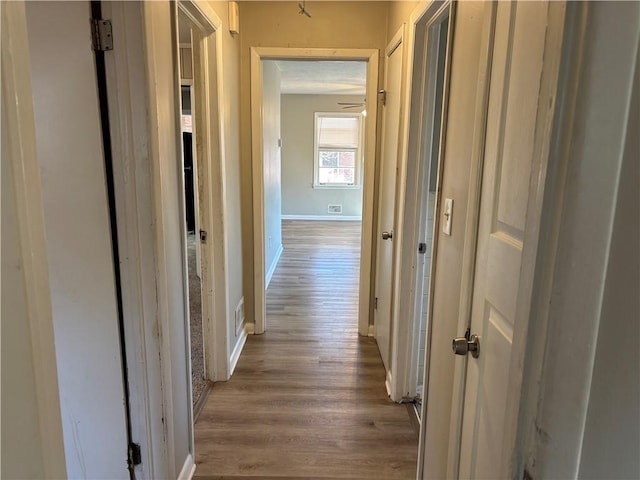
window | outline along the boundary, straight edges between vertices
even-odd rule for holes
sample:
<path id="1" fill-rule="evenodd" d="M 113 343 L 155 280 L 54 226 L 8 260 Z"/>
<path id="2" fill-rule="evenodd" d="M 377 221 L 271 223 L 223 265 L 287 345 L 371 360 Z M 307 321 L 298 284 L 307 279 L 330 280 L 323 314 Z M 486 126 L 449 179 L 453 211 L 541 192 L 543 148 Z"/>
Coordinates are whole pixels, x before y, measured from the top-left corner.
<path id="1" fill-rule="evenodd" d="M 315 135 L 314 188 L 359 188 L 360 182 L 361 146 L 361 114 L 321 113 L 315 113 Z"/>

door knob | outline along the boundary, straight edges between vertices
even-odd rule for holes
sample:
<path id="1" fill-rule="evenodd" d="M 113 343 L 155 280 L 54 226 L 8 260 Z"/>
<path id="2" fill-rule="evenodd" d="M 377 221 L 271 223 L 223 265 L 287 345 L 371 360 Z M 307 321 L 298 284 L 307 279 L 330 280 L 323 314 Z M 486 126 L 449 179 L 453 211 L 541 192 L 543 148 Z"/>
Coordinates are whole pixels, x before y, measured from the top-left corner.
<path id="1" fill-rule="evenodd" d="M 454 338 L 452 342 L 452 348 L 453 352 L 457 355 L 466 356 L 470 351 L 473 358 L 478 358 L 480 354 L 480 345 L 479 338 L 476 334 L 468 336 Z"/>
<path id="2" fill-rule="evenodd" d="M 385 240 L 392 239 L 393 235 L 393 234 L 392 230 L 391 232 L 384 231 L 381 235 L 382 239 Z"/>

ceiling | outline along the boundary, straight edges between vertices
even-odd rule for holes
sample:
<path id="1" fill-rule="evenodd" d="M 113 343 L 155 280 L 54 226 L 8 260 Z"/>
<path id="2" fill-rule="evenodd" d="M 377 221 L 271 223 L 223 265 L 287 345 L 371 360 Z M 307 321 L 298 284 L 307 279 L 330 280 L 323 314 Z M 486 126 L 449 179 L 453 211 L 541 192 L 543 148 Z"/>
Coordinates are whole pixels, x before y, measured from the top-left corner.
<path id="1" fill-rule="evenodd" d="M 367 63 L 359 61 L 312 61 L 290 60 L 280 60 L 275 61 L 281 72 L 281 94 L 321 94 L 366 95 L 366 71 Z"/>

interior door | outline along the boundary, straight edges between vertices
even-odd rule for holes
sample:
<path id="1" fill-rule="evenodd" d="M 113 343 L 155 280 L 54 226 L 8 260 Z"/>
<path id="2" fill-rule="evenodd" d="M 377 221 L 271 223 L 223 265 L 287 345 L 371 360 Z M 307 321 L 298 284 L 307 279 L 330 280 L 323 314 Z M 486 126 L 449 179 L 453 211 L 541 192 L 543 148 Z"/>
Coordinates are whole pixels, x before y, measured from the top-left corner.
<path id="1" fill-rule="evenodd" d="M 374 312 L 375 336 L 386 370 L 390 371 L 391 307 L 391 297 L 393 266 L 393 232 L 395 221 L 396 190 L 399 131 L 403 45 L 402 30 L 394 38 L 387 48 L 385 66 L 385 99 L 383 109 L 383 131 L 378 214 L 378 239 L 375 288 L 376 296 L 376 307 Z"/>
<path id="2" fill-rule="evenodd" d="M 90 2 L 26 2 L 26 10 L 33 93 L 37 151 L 41 174 L 47 252 L 66 465 L 68 478 L 95 478 L 128 479 L 127 462 L 128 437 L 117 299 L 108 198 L 95 59 L 91 46 Z"/>
<path id="3" fill-rule="evenodd" d="M 547 23 L 548 2 L 498 2 L 497 6 L 486 136 L 474 285 L 470 333 L 478 335 L 480 344 L 479 357 L 466 356 L 467 366 L 459 471 L 460 478 L 500 478 L 503 474 L 511 446 L 504 443 L 505 434 L 515 425 L 505 424 L 505 413 L 512 372 L 513 338 L 524 325 L 516 322 L 516 305 L 522 293 L 519 288 L 525 232 L 535 227 L 527 216 L 530 198 L 529 189 L 536 141 L 540 132 L 536 128 Z"/>

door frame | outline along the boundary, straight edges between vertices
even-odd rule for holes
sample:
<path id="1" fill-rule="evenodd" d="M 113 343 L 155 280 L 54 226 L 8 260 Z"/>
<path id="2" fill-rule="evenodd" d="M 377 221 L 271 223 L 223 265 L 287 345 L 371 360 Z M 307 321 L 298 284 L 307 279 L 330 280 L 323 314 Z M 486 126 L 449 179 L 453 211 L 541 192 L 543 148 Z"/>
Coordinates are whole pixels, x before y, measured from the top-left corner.
<path id="1" fill-rule="evenodd" d="M 56 353 L 52 313 L 45 235 L 44 215 L 40 169 L 36 148 L 36 138 L 27 25 L 24 1 L 3 3 L 0 17 L 2 38 L 1 92 L 3 116 L 10 121 L 2 125 L 3 135 L 7 140 L 6 148 L 10 153 L 9 158 L 2 159 L 11 165 L 11 177 L 9 181 L 13 183 L 17 216 L 19 239 L 27 305 L 26 316 L 30 337 L 35 391 L 34 410 L 38 415 L 40 458 L 34 461 L 41 462 L 44 478 L 66 478 L 65 448 L 60 407 Z"/>
<path id="2" fill-rule="evenodd" d="M 402 155 L 403 182 L 399 184 L 397 229 L 403 232 L 395 260 L 399 268 L 395 286 L 399 301 L 394 302 L 393 317 L 397 326 L 393 331 L 392 362 L 392 400 L 399 402 L 416 387 L 411 387 L 412 379 L 417 373 L 414 360 L 418 354 L 414 337 L 420 333 L 415 331 L 416 277 L 415 263 L 416 241 L 420 225 L 421 203 L 421 182 L 424 171 L 421 159 L 424 137 L 424 97 L 429 75 L 425 70 L 429 65 L 428 55 L 431 47 L 428 42 L 428 32 L 432 25 L 440 21 L 448 10 L 449 18 L 448 45 L 443 86 L 442 128 L 440 134 L 439 162 L 436 195 L 431 265 L 431 279 L 435 271 L 437 244 L 437 234 L 439 227 L 440 194 L 447 124 L 448 89 L 455 22 L 455 3 L 450 0 L 422 4 L 411 14 L 407 39 L 407 72 L 405 80 L 406 104 L 402 145 L 406 146 Z M 429 312 L 433 299 L 433 281 L 429 287 Z M 430 336 L 427 330 L 425 352 L 428 348 Z M 425 361 L 425 373 L 428 368 L 428 357 Z"/>
<path id="3" fill-rule="evenodd" d="M 103 17 L 111 19 L 117 46 L 107 57 L 107 74 L 121 263 L 126 346 L 129 370 L 132 433 L 133 441 L 140 444 L 142 462 L 136 469 L 137 478 L 190 478 L 195 468 L 195 456 L 190 364 L 188 286 L 186 243 L 186 229 L 180 233 L 182 274 L 179 279 L 171 277 L 167 270 L 167 258 L 176 253 L 167 250 L 161 213 L 165 195 L 159 154 L 163 144 L 159 132 L 161 122 L 166 122 L 158 110 L 161 105 L 149 75 L 157 59 L 167 54 L 157 49 L 152 39 L 155 28 L 153 14 L 143 2 L 103 2 Z M 214 247 L 206 253 L 206 262 L 212 269 L 211 281 L 206 290 L 217 292 L 202 302 L 205 351 L 215 350 L 205 356 L 205 372 L 210 380 L 228 380 L 229 362 L 227 332 L 227 279 L 224 210 L 224 150 L 221 120 L 223 114 L 221 98 L 222 44 L 216 33 L 222 31 L 222 22 L 208 2 L 200 0 L 182 0 L 176 4 L 170 4 L 173 47 L 174 114 L 176 151 L 175 158 L 179 160 L 182 154 L 180 96 L 179 54 L 177 37 L 178 7 L 185 13 L 202 34 L 197 60 L 205 87 L 198 90 L 192 102 L 205 112 L 199 128 L 202 144 L 197 152 L 198 161 L 206 158 L 207 172 L 198 171 L 208 186 L 210 197 L 201 200 L 201 216 L 209 220 L 208 230 Z M 175 465 L 174 411 L 171 384 L 176 375 L 184 375 L 188 388 L 188 453 L 183 465 Z M 185 301 L 183 315 L 187 369 L 183 372 L 171 372 L 171 325 L 180 319 L 170 318 L 166 292 L 182 287 Z M 181 196 L 176 207 L 184 225 L 184 183 L 178 186 Z M 182 170 L 182 162 L 176 161 L 175 169 Z"/>
<path id="4" fill-rule="evenodd" d="M 251 47 L 251 133 L 253 205 L 254 300 L 254 333 L 261 334 L 266 331 L 266 300 L 265 257 L 264 238 L 265 234 L 263 168 L 263 155 L 262 90 L 263 85 L 262 60 L 334 60 L 367 61 L 366 104 L 372 106 L 377 104 L 379 51 L 375 49 L 335 49 L 313 48 L 257 47 Z M 365 124 L 365 138 L 364 147 L 365 165 L 362 179 L 363 197 L 360 274 L 358 329 L 360 335 L 366 336 L 370 334 L 369 322 L 371 306 L 374 202 L 374 190 L 376 174 L 376 136 L 377 108 L 367 109 L 367 120 Z"/>
<path id="5" fill-rule="evenodd" d="M 398 133 L 396 151 L 396 170 L 394 190 L 393 221 L 391 228 L 393 236 L 391 240 L 391 262 L 389 274 L 391 281 L 389 288 L 389 326 L 387 351 L 388 357 L 385 365 L 385 385 L 388 395 L 395 400 L 395 390 L 396 384 L 394 380 L 395 362 L 393 350 L 397 328 L 397 320 L 394 316 L 394 302 L 397 290 L 396 273 L 397 261 L 396 256 L 399 250 L 397 245 L 401 244 L 403 235 L 399 214 L 402 208 L 400 198 L 401 186 L 404 182 L 404 151 L 403 130 L 406 123 L 403 118 L 403 114 L 408 109 L 403 99 L 406 91 L 404 83 L 407 53 L 406 44 L 406 23 L 403 23 L 387 43 L 384 53 L 384 69 L 383 92 L 387 89 L 389 58 L 401 47 L 400 60 L 398 122 L 397 127 Z M 385 161 L 384 156 L 385 130 L 388 119 L 383 104 L 381 124 L 380 155 L 376 205 L 376 222 L 373 233 L 376 246 L 374 254 L 376 268 L 373 274 L 374 285 L 371 293 L 376 302 L 372 318 L 373 335 L 380 351 L 380 345 L 378 341 L 378 327 L 376 323 L 378 309 L 378 284 L 382 283 L 378 277 L 380 273 L 380 251 L 383 245 L 378 236 L 382 234 L 380 224 L 380 218 L 382 197 L 380 193 Z"/>
<path id="6" fill-rule="evenodd" d="M 205 376 L 212 381 L 226 381 L 230 377 L 229 348 L 227 340 L 227 320 L 230 316 L 228 303 L 227 252 L 225 215 L 226 205 L 224 168 L 225 148 L 222 121 L 224 117 L 222 85 L 222 42 L 216 33 L 222 31 L 222 21 L 207 2 L 192 0 L 179 0 L 178 6 L 197 28 L 192 29 L 192 45 L 193 71 L 192 100 L 194 120 L 195 160 L 198 183 L 197 197 L 198 201 L 196 225 L 210 235 L 206 243 L 200 243 L 201 252 L 202 308 L 205 367 Z M 212 52 L 216 61 L 210 61 Z"/>

